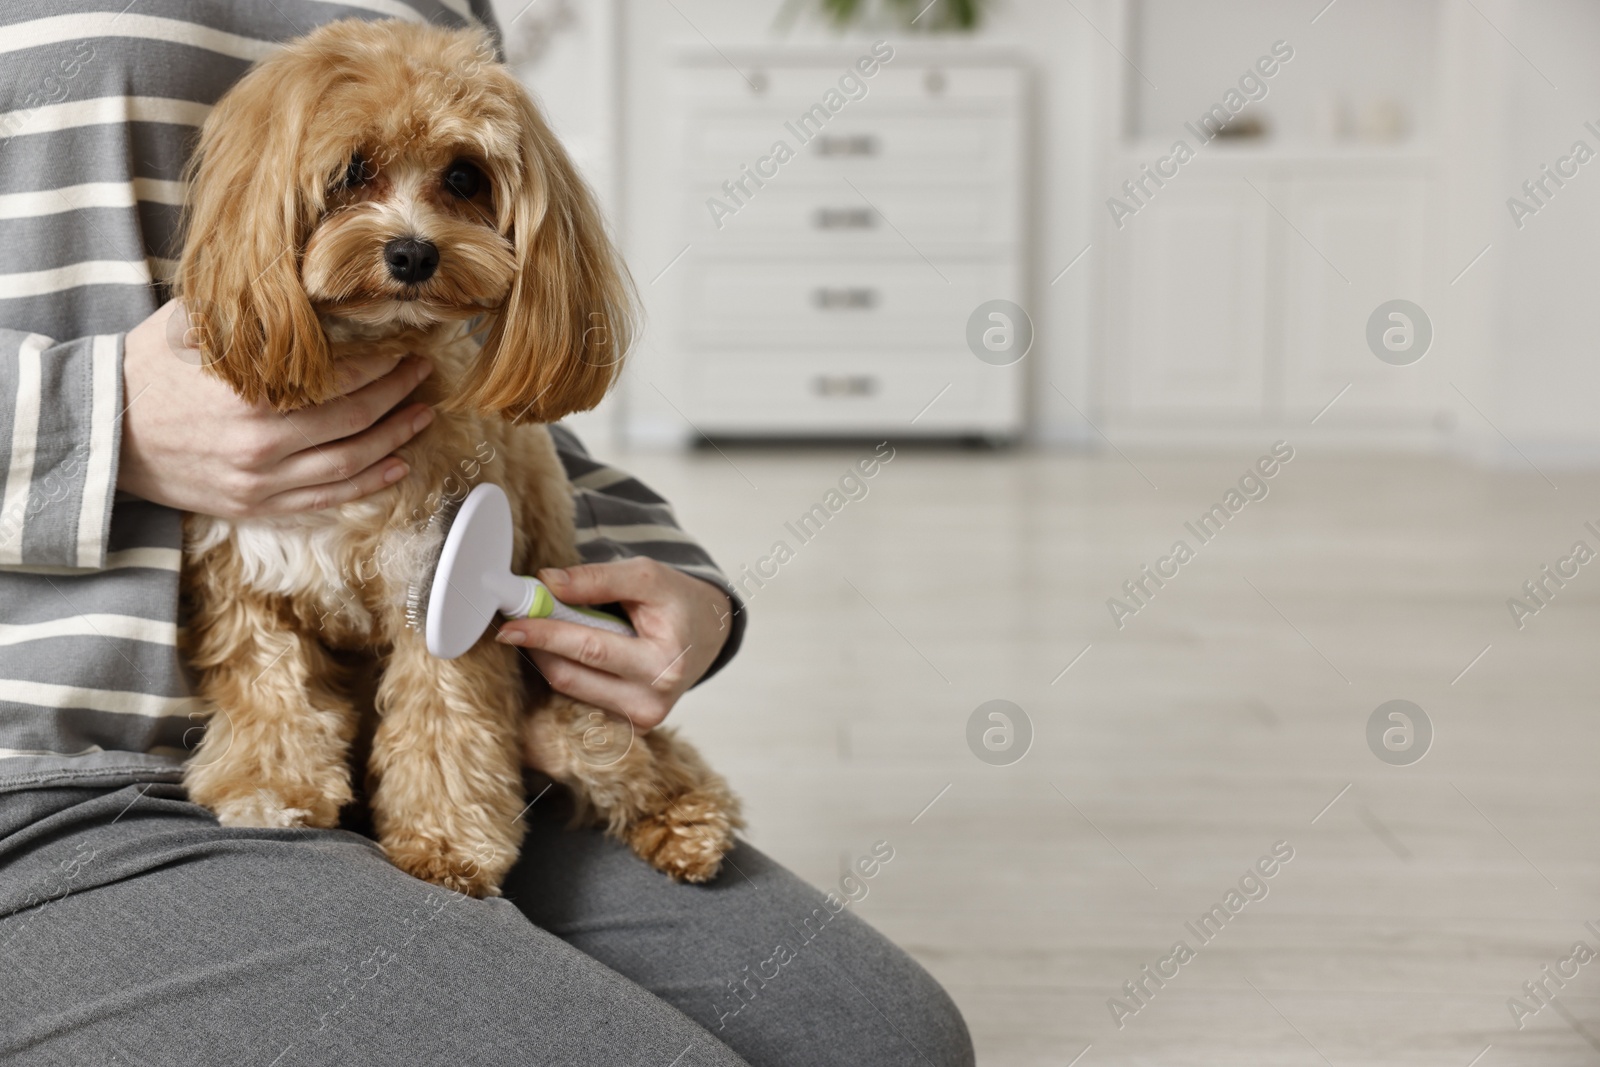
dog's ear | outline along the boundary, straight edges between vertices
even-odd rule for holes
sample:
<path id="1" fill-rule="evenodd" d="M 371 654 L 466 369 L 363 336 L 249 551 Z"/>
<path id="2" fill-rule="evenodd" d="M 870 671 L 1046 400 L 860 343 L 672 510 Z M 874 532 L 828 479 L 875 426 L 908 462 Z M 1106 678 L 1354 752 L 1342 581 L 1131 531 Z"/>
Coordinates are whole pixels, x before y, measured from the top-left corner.
<path id="1" fill-rule="evenodd" d="M 608 236 L 594 198 L 526 93 L 506 74 L 507 90 L 516 103 L 520 130 L 521 174 L 515 188 L 497 189 L 497 209 L 516 250 L 517 270 L 509 295 L 495 315 L 481 353 L 459 395 L 458 404 L 515 421 L 553 422 L 568 414 L 593 408 L 615 381 L 634 330 L 634 294 L 631 280 Z"/>
<path id="2" fill-rule="evenodd" d="M 282 56 L 250 71 L 209 115 L 189 167 L 184 246 L 175 287 L 189 315 L 189 338 L 200 343 L 206 366 L 251 402 L 265 401 L 283 411 L 328 399 L 334 393 L 334 372 L 327 340 L 299 277 L 300 253 L 326 201 L 327 176 L 311 161 L 318 152 L 305 127 L 322 79 Z"/>

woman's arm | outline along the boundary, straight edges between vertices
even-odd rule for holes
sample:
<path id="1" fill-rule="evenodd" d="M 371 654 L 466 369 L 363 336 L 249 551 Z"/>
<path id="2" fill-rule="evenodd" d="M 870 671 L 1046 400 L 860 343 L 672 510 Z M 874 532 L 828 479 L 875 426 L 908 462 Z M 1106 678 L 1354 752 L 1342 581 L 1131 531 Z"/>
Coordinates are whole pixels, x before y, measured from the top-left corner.
<path id="1" fill-rule="evenodd" d="M 76 568 L 104 567 L 115 478 L 120 409 L 123 405 L 119 364 L 121 338 L 117 335 L 93 336 L 58 342 L 50 338 L 18 330 L 0 329 L 0 566 L 21 564 Z"/>

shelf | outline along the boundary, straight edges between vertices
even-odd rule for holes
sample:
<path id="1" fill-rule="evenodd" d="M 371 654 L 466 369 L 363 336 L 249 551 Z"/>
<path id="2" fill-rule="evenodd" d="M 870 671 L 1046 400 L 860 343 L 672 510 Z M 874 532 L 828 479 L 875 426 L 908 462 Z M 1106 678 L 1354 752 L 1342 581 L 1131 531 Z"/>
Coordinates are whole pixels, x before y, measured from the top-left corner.
<path id="1" fill-rule="evenodd" d="M 1393 145 L 1347 144 L 1265 139 L 1255 140 L 1223 140 L 1210 142 L 1196 151 L 1196 158 L 1224 158 L 1261 163 L 1360 163 L 1371 162 L 1432 163 L 1436 157 L 1432 145 L 1425 142 L 1405 142 Z M 1185 130 L 1173 137 L 1164 138 L 1152 137 L 1123 141 L 1117 149 L 1119 162 L 1146 162 L 1168 153 L 1175 139 L 1180 137 L 1194 147 L 1194 136 Z"/>

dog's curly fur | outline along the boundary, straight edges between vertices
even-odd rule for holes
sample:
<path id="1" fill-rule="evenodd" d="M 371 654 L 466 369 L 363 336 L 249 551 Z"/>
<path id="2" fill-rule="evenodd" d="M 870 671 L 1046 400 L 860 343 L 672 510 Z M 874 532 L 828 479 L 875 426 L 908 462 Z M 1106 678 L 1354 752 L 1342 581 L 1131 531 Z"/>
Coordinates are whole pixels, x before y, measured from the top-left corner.
<path id="1" fill-rule="evenodd" d="M 572 493 L 544 424 L 596 404 L 613 381 L 632 331 L 633 291 L 589 193 L 523 88 L 495 59 L 486 34 L 405 23 L 350 20 L 328 24 L 257 65 L 225 96 L 206 121 L 191 169 L 186 238 L 176 283 L 207 366 L 247 399 L 288 411 L 332 398 L 339 361 L 355 353 L 426 354 L 437 368 L 413 396 L 438 410 L 436 421 L 399 451 L 411 472 L 395 486 L 356 502 L 285 518 L 187 517 L 184 574 L 189 613 L 184 647 L 213 716 L 184 777 L 190 795 L 229 825 L 332 827 L 353 797 L 349 759 L 364 718 L 356 675 L 376 671 L 367 783 L 375 830 L 390 860 L 413 875 L 473 895 L 493 895 L 521 846 L 522 759 L 574 790 L 579 806 L 665 873 L 691 882 L 712 878 L 740 823 L 736 798 L 690 747 L 663 729 L 638 737 L 617 719 L 524 679 L 515 650 L 486 638 L 458 660 L 433 659 L 406 618 L 406 589 L 430 560 L 426 520 L 453 493 L 485 479 L 507 490 L 517 522 L 515 564 L 521 572 L 577 563 Z M 385 245 L 406 237 L 430 241 L 440 250 L 436 273 L 416 284 L 399 281 L 385 265 Z"/>

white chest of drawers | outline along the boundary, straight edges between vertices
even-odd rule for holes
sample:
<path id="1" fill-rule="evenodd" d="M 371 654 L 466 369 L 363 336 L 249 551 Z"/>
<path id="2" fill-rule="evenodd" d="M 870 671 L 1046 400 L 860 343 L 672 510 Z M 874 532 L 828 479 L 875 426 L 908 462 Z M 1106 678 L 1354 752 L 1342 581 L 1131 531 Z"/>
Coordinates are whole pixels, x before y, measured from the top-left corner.
<path id="1" fill-rule="evenodd" d="M 1026 307 L 1022 273 L 1025 76 L 1011 62 L 914 58 L 903 49 L 865 78 L 855 65 L 872 50 L 864 46 L 825 53 L 685 53 L 679 68 L 683 125 L 681 184 L 685 261 L 676 278 L 687 416 L 702 433 L 729 436 L 976 436 L 1007 440 L 1021 432 L 1027 361 L 1001 368 L 979 360 L 967 346 L 967 318 L 985 301 L 1004 298 Z"/>

